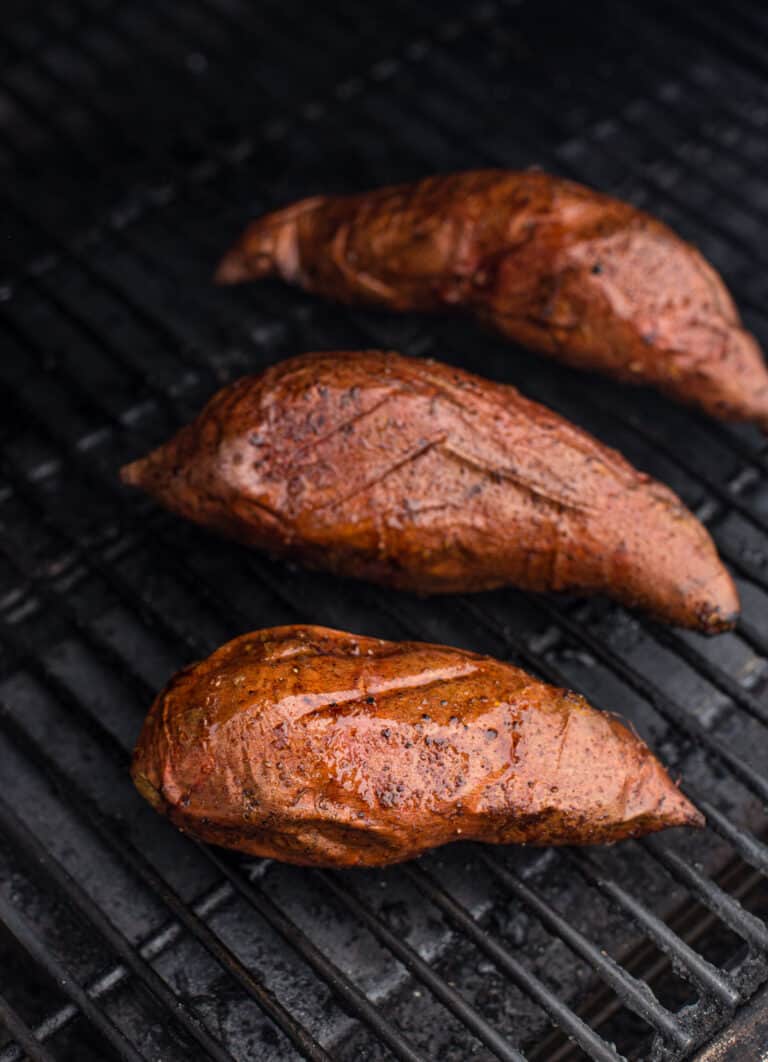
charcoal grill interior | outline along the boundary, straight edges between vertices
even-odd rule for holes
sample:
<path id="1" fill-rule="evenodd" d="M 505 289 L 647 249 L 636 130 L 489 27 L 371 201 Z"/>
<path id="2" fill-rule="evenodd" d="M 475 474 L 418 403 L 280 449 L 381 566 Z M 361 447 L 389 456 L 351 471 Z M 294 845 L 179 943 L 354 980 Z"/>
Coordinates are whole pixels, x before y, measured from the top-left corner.
<path id="1" fill-rule="evenodd" d="M 0 28 L 0 155 L 3 220 L 0 301 L 0 1062 L 57 1059 L 376 1060 L 757 1059 L 768 1042 L 768 833 L 768 451 L 756 430 L 715 424 L 650 394 L 577 373 L 512 348 L 467 323 L 345 310 L 273 284 L 218 291 L 209 283 L 215 261 L 249 215 L 317 191 L 351 190 L 463 167 L 537 165 L 596 186 L 653 211 L 697 244 L 725 275 L 750 327 L 767 347 L 768 11 L 756 0 L 696 4 L 449 2 L 317 5 L 296 0 L 198 0 L 194 3 L 5 0 Z M 745 609 L 736 632 L 709 641 L 656 626 L 607 603 L 533 597 L 510 591 L 431 602 L 297 570 L 228 544 L 180 522 L 117 484 L 116 470 L 185 423 L 223 382 L 306 349 L 374 347 L 438 357 L 520 387 L 589 429 L 679 492 L 709 527 L 738 582 Z M 708 828 L 589 852 L 451 846 L 414 864 L 379 872 L 316 872 L 235 856 L 183 839 L 140 800 L 126 774 L 129 753 L 154 692 L 174 670 L 247 629 L 307 620 L 378 636 L 447 642 L 508 658 L 629 718 L 708 816 Z"/>

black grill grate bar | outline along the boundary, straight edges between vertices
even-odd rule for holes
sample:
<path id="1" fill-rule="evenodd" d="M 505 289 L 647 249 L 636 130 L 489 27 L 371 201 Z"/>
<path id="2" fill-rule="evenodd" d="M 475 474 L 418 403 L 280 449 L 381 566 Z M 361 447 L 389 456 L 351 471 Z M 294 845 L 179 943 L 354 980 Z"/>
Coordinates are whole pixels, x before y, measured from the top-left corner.
<path id="1" fill-rule="evenodd" d="M 31 118 L 33 127 L 38 126 L 53 137 L 55 142 L 61 144 L 64 149 L 70 149 L 73 143 L 85 161 L 94 166 L 98 166 L 103 160 L 99 153 L 94 150 L 87 141 L 84 141 L 75 134 L 69 134 L 55 124 L 48 112 L 29 92 L 13 83 L 6 77 L 0 82 L 2 89 L 21 111 Z M 5 126 L 0 134 L 3 142 L 11 147 L 12 151 L 23 157 L 22 153 L 18 151 L 12 135 Z M 14 55 L 19 55 L 21 50 L 4 36 L 3 44 Z M 50 79 L 51 75 L 46 67 L 40 65 L 35 68 L 45 77 Z"/>
<path id="2" fill-rule="evenodd" d="M 62 964 L 52 954 L 45 944 L 39 940 L 35 931 L 18 912 L 10 901 L 0 891 L 0 919 L 9 933 L 24 950 L 78 1008 L 81 1012 L 112 1046 L 121 1059 L 126 1059 L 130 1062 L 145 1062 L 142 1055 L 103 1011 L 91 1001 L 87 994 Z"/>
<path id="3" fill-rule="evenodd" d="M 604 401 L 593 399 L 590 404 L 598 408 L 604 414 L 628 428 L 636 435 L 651 445 L 661 454 L 684 471 L 690 478 L 699 483 L 724 506 L 737 512 L 746 520 L 763 533 L 768 534 L 768 520 L 741 499 L 736 489 L 730 485 L 723 486 L 702 467 L 697 467 L 666 443 L 654 432 L 648 429 L 631 413 L 620 416 Z"/>
<path id="4" fill-rule="evenodd" d="M 412 1062 L 420 1057 L 402 1036 L 395 1031 L 383 1016 L 337 967 L 324 957 L 300 929 L 272 904 L 266 897 L 220 861 L 214 852 L 199 844 L 200 852 L 223 873 L 230 882 L 287 941 L 349 1007 L 385 1041 L 397 1057 Z M 40 675 L 60 700 L 68 704 L 117 764 L 125 768 L 127 751 L 117 738 L 84 710 L 79 702 L 42 661 L 22 645 L 18 636 L 4 621 L 0 620 L 0 635 L 12 645 L 17 654 L 24 656 L 30 668 Z M 144 858 L 132 849 L 129 861 L 158 892 L 161 888 L 170 895 L 171 890 Z"/>
<path id="5" fill-rule="evenodd" d="M 154 18 L 160 18 L 168 25 L 174 37 L 185 40 L 189 47 L 204 49 L 207 54 L 227 63 L 232 76 L 232 86 L 228 85 L 223 98 L 224 108 L 231 102 L 231 89 L 235 88 L 235 94 L 261 93 L 274 106 L 279 99 L 265 78 L 256 79 L 259 73 L 259 64 L 252 61 L 255 53 L 251 53 L 247 62 L 237 47 L 244 35 L 242 27 L 237 37 L 229 42 L 226 49 L 218 48 L 206 29 L 201 28 L 199 37 L 191 34 L 188 22 L 179 18 L 176 11 L 167 7 L 158 8 L 153 11 Z M 269 19 L 271 47 L 295 55 L 299 41 L 306 44 L 305 51 L 309 56 L 317 53 L 317 42 L 308 37 L 302 20 L 292 19 L 288 37 L 275 32 L 276 15 L 279 20 L 282 13 L 278 8 L 270 8 L 267 12 L 267 5 L 263 4 L 260 9 Z M 153 35 L 139 38 L 134 32 L 133 36 L 142 51 L 146 51 Z M 160 65 L 167 61 L 167 53 L 154 49 Z M 328 27 L 329 32 L 338 34 L 340 28 L 337 19 Z M 193 13 L 198 17 L 208 17 L 199 9 Z M 178 94 L 180 85 L 174 79 L 174 91 Z M 201 143 L 206 144 L 206 137 L 200 137 Z M 332 48 L 335 44 L 327 41 Z"/>
<path id="6" fill-rule="evenodd" d="M 692 737 L 712 755 L 726 765 L 729 769 L 745 786 L 762 800 L 768 802 L 768 780 L 740 757 L 726 748 L 682 705 L 678 704 L 653 682 L 615 653 L 593 634 L 543 597 L 534 598 L 526 595 L 532 604 L 572 637 L 584 645 L 631 689 L 639 694 L 667 720 L 674 728 Z"/>
<path id="7" fill-rule="evenodd" d="M 184 903 L 136 849 L 125 842 L 116 841 L 114 830 L 102 818 L 87 798 L 81 794 L 80 803 L 86 802 L 86 813 L 100 835 L 162 899 L 169 908 L 210 952 L 239 982 L 247 992 L 309 1058 L 323 1059 L 327 1058 L 324 1052 L 278 1002 L 269 991 L 256 980 L 237 958 Z M 19 658 L 52 689 L 57 699 L 68 706 L 118 765 L 125 769 L 128 750 L 122 746 L 116 737 L 86 711 L 77 698 L 36 654 L 28 648 L 10 625 L 0 618 L 0 636 L 11 645 Z M 76 790 L 73 782 L 66 784 L 73 794 Z M 6 724 L 10 720 L 6 712 Z"/>
<path id="8" fill-rule="evenodd" d="M 120 653 L 103 635 L 99 629 L 86 622 L 69 603 L 64 592 L 58 592 L 52 589 L 48 580 L 22 568 L 13 552 L 0 536 L 0 553 L 32 590 L 33 594 L 38 597 L 48 606 L 64 617 L 67 622 L 98 655 L 131 688 L 139 703 L 146 703 L 155 693 L 130 660 Z M 30 656 L 30 652 L 17 644 L 15 664 L 21 667 Z M 32 492 L 18 491 L 19 495 L 29 500 L 33 499 Z"/>
<path id="9" fill-rule="evenodd" d="M 712 435 L 722 441 L 723 445 L 730 448 L 741 457 L 746 464 L 751 464 L 764 473 L 768 473 L 768 456 L 766 456 L 765 450 L 757 451 L 753 449 L 740 438 L 729 430 L 726 424 L 710 420 L 707 424 Z"/>
<path id="10" fill-rule="evenodd" d="M 764 12 L 749 0 L 737 0 L 735 7 L 736 17 L 746 23 L 744 29 L 751 39 L 754 32 L 765 28 Z"/>
<path id="11" fill-rule="evenodd" d="M 148 27 L 144 33 L 122 18 L 116 30 L 106 21 L 101 28 L 112 35 L 133 42 L 141 55 L 151 57 L 154 61 L 152 72 L 153 80 L 162 85 L 162 90 L 184 105 L 188 98 L 184 94 L 184 88 L 171 72 L 175 57 L 162 45 L 163 36 L 158 26 Z M 212 53 L 212 41 L 190 38 L 184 27 L 180 29 L 173 13 L 156 6 L 151 15 L 172 23 L 172 35 L 177 40 L 184 32 L 186 46 Z M 206 102 L 211 101 L 225 114 L 232 107 L 231 84 L 223 86 L 215 80 L 206 82 Z M 241 87 L 243 91 L 268 95 L 260 83 L 244 81 L 241 70 L 236 63 L 230 63 L 229 70 L 233 85 Z M 258 69 L 258 63 L 251 63 L 248 71 L 253 75 Z M 93 16 L 93 11 L 79 4 L 79 9 Z M 198 134 L 196 138 L 201 145 L 206 145 L 206 139 Z M 209 107 L 209 118 L 216 119 L 216 112 Z M 269 37 L 277 45 L 272 32 Z"/>
<path id="12" fill-rule="evenodd" d="M 11 1034 L 33 1062 L 55 1062 L 54 1058 L 40 1041 L 36 1037 L 32 1031 L 17 1012 L 7 1001 L 4 997 L 0 995 L 0 1021 Z"/>
<path id="13" fill-rule="evenodd" d="M 120 573 L 117 568 L 100 557 L 97 549 L 91 548 L 87 551 L 52 515 L 38 497 L 36 485 L 21 478 L 12 461 L 6 457 L 3 467 L 18 496 L 33 507 L 39 513 L 42 524 L 53 531 L 68 544 L 71 556 L 97 574 L 119 599 L 128 601 L 132 610 L 150 630 L 165 641 L 175 645 L 181 640 L 185 642 L 186 650 L 199 655 L 206 651 L 204 646 L 189 635 L 184 635 L 168 622 L 165 616 L 149 607 L 141 596 Z M 133 683 L 139 682 L 145 698 L 147 694 L 143 678 L 136 675 L 135 670 L 129 662 L 124 662 L 123 667 L 129 680 Z M 190 574 L 189 581 L 200 597 L 206 600 L 205 585 L 194 581 Z M 17 651 L 21 659 L 28 660 L 35 653 L 17 646 Z M 108 660 L 114 659 L 114 648 L 104 648 Z M 16 559 L 12 559 L 17 571 L 21 571 Z M 89 636 L 92 640 L 98 637 L 91 631 Z M 11 552 L 6 548 L 4 552 L 11 559 Z M 43 581 L 38 579 L 37 586 Z M 78 618 L 78 626 L 82 629 Z"/>
<path id="14" fill-rule="evenodd" d="M 737 29 L 735 17 L 731 22 L 731 11 L 728 20 L 724 20 L 714 12 L 697 5 L 692 8 L 677 1 L 669 5 L 668 17 L 675 19 L 684 19 L 687 32 L 703 39 L 709 46 L 727 50 L 738 59 L 739 64 L 758 73 L 764 73 L 767 65 L 765 56 L 754 33 L 745 34 Z"/>
<path id="15" fill-rule="evenodd" d="M 623 34 L 630 33 L 633 40 L 644 45 L 643 59 L 645 66 L 659 72 L 658 84 L 662 84 L 664 79 L 673 84 L 686 84 L 692 92 L 699 95 L 703 88 L 701 81 L 696 79 L 684 64 L 672 64 L 667 61 L 658 46 L 658 37 L 653 35 L 644 19 L 632 5 L 624 3 L 621 7 L 621 16 L 613 25 L 621 25 Z M 718 94 L 710 89 L 707 93 L 707 119 L 717 116 L 724 120 L 748 127 L 759 136 L 764 136 L 765 128 L 749 111 L 735 106 L 727 95 Z M 762 171 L 758 163 L 747 155 L 738 141 L 728 147 L 744 169 L 760 176 Z M 685 120 L 680 101 L 675 94 L 664 94 L 663 102 L 657 95 L 655 103 L 666 110 L 680 114 L 680 121 Z M 684 37 L 673 29 L 674 24 L 666 20 L 665 27 L 668 45 L 675 36 L 677 41 L 672 50 L 677 50 L 688 45 L 690 40 L 689 30 Z M 701 123 L 695 130 L 695 135 L 708 142 L 714 149 L 722 151 L 723 143 L 710 133 L 705 124 Z M 723 193 L 730 198 L 733 190 L 729 188 L 722 188 Z M 724 61 L 721 53 L 716 59 L 719 66 Z M 709 49 L 708 56 L 711 62 L 715 57 Z"/>
<path id="16" fill-rule="evenodd" d="M 672 42 L 672 54 L 677 54 L 682 46 L 690 43 L 692 35 L 697 37 L 695 56 L 696 64 L 703 55 L 708 63 L 716 64 L 720 68 L 738 69 L 742 77 L 748 75 L 754 80 L 754 75 L 748 64 L 738 59 L 728 58 L 720 46 L 724 34 L 736 18 L 728 19 L 728 24 L 718 23 L 718 37 L 707 44 L 706 35 L 695 29 L 697 19 L 693 19 L 688 5 L 681 5 L 679 1 L 664 5 L 664 32 L 667 40 Z M 633 40 L 642 41 L 649 50 L 647 54 L 652 69 L 665 70 L 670 80 L 678 81 L 687 78 L 693 86 L 700 89 L 701 85 L 691 73 L 690 68 L 670 62 L 659 49 L 659 23 L 655 18 L 647 23 L 638 10 L 625 0 L 620 4 L 621 21 L 616 24 L 631 32 Z M 730 98 L 709 92 L 706 99 L 708 113 L 719 113 L 743 123 L 750 124 L 757 132 L 764 133 L 764 127 L 749 113 L 744 113 L 733 104 Z M 706 17 L 704 5 L 699 5 L 697 15 Z M 680 23 L 680 7 L 683 7 L 684 25 Z"/>
<path id="17" fill-rule="evenodd" d="M 320 870 L 317 875 L 325 888 L 338 898 L 343 907 L 353 912 L 372 934 L 394 954 L 408 971 L 421 981 L 450 1011 L 459 1016 L 466 1026 L 500 1059 L 510 1062 L 525 1062 L 525 1057 L 490 1025 L 476 1008 L 472 1006 L 440 976 L 436 975 L 431 966 L 410 946 L 388 928 L 361 900 L 352 888 L 342 884 L 337 876 Z"/>
<path id="18" fill-rule="evenodd" d="M 700 956 L 672 930 L 629 894 L 614 891 L 610 894 L 613 901 L 621 906 L 625 895 L 628 901 L 624 909 L 658 946 L 663 941 L 662 951 L 673 957 L 677 967 L 690 980 L 704 990 L 705 994 L 713 994 L 731 1007 L 739 1001 L 739 994 L 727 977 Z M 558 685 L 569 685 L 564 675 L 537 655 L 482 616 L 481 611 L 473 605 L 472 610 L 474 615 L 512 647 L 521 661 L 532 670 Z M 586 880 L 602 891 L 606 892 L 603 878 L 594 874 Z M 582 857 L 566 852 L 572 860 L 581 861 Z M 739 910 L 734 900 L 730 899 L 735 911 Z"/>
<path id="19" fill-rule="evenodd" d="M 173 992 L 151 965 L 142 958 L 138 949 L 118 930 L 69 873 L 47 850 L 0 796 L 0 828 L 13 837 L 14 843 L 27 854 L 37 867 L 42 867 L 61 895 L 66 897 L 82 918 L 93 927 L 157 1002 L 166 1008 L 210 1057 L 218 1062 L 232 1062 L 232 1056 L 210 1032 L 184 1001 Z"/>
<path id="20" fill-rule="evenodd" d="M 69 146 L 69 141 L 65 133 L 51 122 L 45 110 L 38 105 L 28 94 L 12 85 L 6 78 L 2 83 L 2 91 L 15 103 L 22 113 L 30 117 L 32 127 L 39 126 L 49 134 L 64 147 Z M 23 157 L 12 135 L 6 126 L 0 129 L 0 142 L 19 158 Z M 98 155 L 92 152 L 88 147 L 77 142 L 78 148 L 82 153 L 85 161 L 94 166 L 98 166 L 101 160 Z"/>
<path id="21" fill-rule="evenodd" d="M 173 192 L 161 186 L 157 198 L 152 192 L 139 194 L 135 190 L 126 209 L 116 205 L 100 225 L 93 228 L 87 233 L 88 240 L 104 239 L 107 233 L 114 234 L 130 222 L 134 222 L 169 202 L 174 196 Z M 0 81 L 3 88 L 32 119 L 33 123 L 41 126 L 70 151 L 74 148 L 91 166 L 100 164 L 98 156 L 94 157 L 82 140 L 73 137 L 56 125 L 53 117 L 47 112 L 38 108 L 23 88 L 8 86 L 5 81 Z M 211 176 L 225 164 L 210 157 L 204 166 L 195 167 L 192 171 L 178 174 L 179 165 L 169 158 L 165 163 L 165 173 L 174 174 L 179 186 L 200 183 L 204 180 L 212 189 Z M 56 87 L 71 95 L 78 105 L 93 111 L 96 98 L 82 97 L 71 83 L 62 78 L 54 79 L 54 75 L 45 67 L 35 66 L 35 70 L 52 79 Z M 0 131 L 0 138 L 20 160 L 23 156 L 20 149 L 7 128 Z M 16 282 L 24 279 L 38 266 L 34 263 L 22 271 Z M 140 156 L 144 149 L 142 144 L 128 141 Z M 68 241 L 70 249 L 83 239 L 76 237 Z M 48 259 L 47 267 L 57 264 L 57 259 Z M 103 119 L 103 128 L 110 128 Z M 38 231 L 42 231 L 42 226 L 38 225 Z M 99 113 L 95 112 L 98 121 Z"/>
<path id="22" fill-rule="evenodd" d="M 724 890 L 683 859 L 667 845 L 654 838 L 646 838 L 640 842 L 668 871 L 677 880 L 696 896 L 708 909 L 737 934 L 753 949 L 768 952 L 768 926 L 758 918 L 742 907 Z"/>
<path id="23" fill-rule="evenodd" d="M 351 981 L 335 964 L 331 962 L 309 938 L 282 912 L 262 890 L 246 880 L 242 874 L 233 870 L 214 850 L 194 841 L 195 845 L 220 872 L 245 901 L 294 949 L 346 1005 L 352 1009 L 359 1018 L 365 1022 L 390 1049 L 397 1058 L 410 1062 L 422 1062 L 422 1057 L 383 1014 Z"/>
<path id="24" fill-rule="evenodd" d="M 698 796 L 696 800 L 697 805 L 707 818 L 708 824 L 711 828 L 716 830 L 734 849 L 744 861 L 768 877 L 768 846 L 752 835 L 740 829 L 725 816 L 717 807 L 712 804 L 703 796 Z"/>
<path id="25" fill-rule="evenodd" d="M 516 959 L 510 950 L 485 931 L 471 914 L 436 882 L 432 875 L 419 866 L 406 864 L 402 868 L 404 874 L 412 881 L 422 894 L 440 910 L 452 924 L 456 927 L 524 992 L 538 1004 L 557 1025 L 597 1062 L 617 1062 L 620 1058 L 615 1049 L 586 1024 L 548 988 Z"/>
<path id="26" fill-rule="evenodd" d="M 70 779 L 13 718 L 5 705 L 0 703 L 0 716 L 6 732 L 27 758 L 41 771 L 80 819 L 88 823 L 100 839 L 153 892 L 175 917 L 288 1037 L 301 1054 L 314 1062 L 332 1062 L 328 1053 L 276 998 L 243 964 L 209 927 L 178 895 L 138 850 L 122 833 L 118 824 L 105 816 L 86 793 Z M 61 687 L 56 694 L 66 705 L 82 715 L 82 708 L 66 687 Z M 114 742 L 113 736 L 104 730 L 105 741 Z M 98 728 L 96 721 L 90 718 L 90 729 Z"/>
<path id="27" fill-rule="evenodd" d="M 39 46 L 25 46 L 5 33 L 3 43 L 17 60 L 27 64 L 50 83 L 60 93 L 65 93 L 81 108 L 98 127 L 109 135 L 114 135 L 114 115 L 101 102 L 98 91 L 90 93 L 45 62 Z M 71 34 L 53 24 L 45 11 L 41 10 L 36 16 L 47 23 L 49 30 L 47 40 L 62 43 L 76 54 L 80 55 L 91 71 L 101 74 L 110 73 L 98 51 L 90 45 L 87 36 L 80 33 Z M 124 122 L 120 129 L 121 138 L 134 156 L 146 163 L 161 163 L 169 173 L 179 168 L 179 163 L 158 143 L 153 144 L 151 152 L 147 151 L 146 143 L 131 136 Z M 86 141 L 60 129 L 56 124 L 52 115 L 38 109 L 36 119 L 70 150 L 73 146 L 84 155 L 91 150 Z M 164 91 L 180 100 L 182 89 L 176 79 L 166 77 L 162 65 L 159 72 L 164 84 Z M 28 95 L 14 86 L 14 97 L 24 106 L 34 106 Z M 115 34 L 108 22 L 101 28 L 114 38 Z M 96 80 L 99 89 L 105 89 L 103 77 Z M 187 179 L 194 178 L 194 173 L 185 173 Z M 155 179 L 153 173 L 148 179 Z"/>
<path id="28" fill-rule="evenodd" d="M 742 686 L 721 667 L 713 662 L 703 653 L 696 649 L 681 637 L 655 623 L 643 620 L 643 626 L 651 635 L 653 639 L 673 652 L 728 697 L 737 705 L 759 721 L 768 725 L 768 708 L 753 694 Z"/>
<path id="29" fill-rule="evenodd" d="M 581 874 L 587 881 L 612 900 L 619 909 L 631 918 L 662 952 L 672 959 L 681 975 L 692 981 L 705 996 L 712 997 L 731 1009 L 740 1003 L 740 994 L 729 978 L 700 955 L 625 889 L 603 871 L 594 858 L 582 851 L 564 850 L 563 855 Z"/>
<path id="30" fill-rule="evenodd" d="M 100 105 L 97 91 L 92 100 L 77 86 L 42 62 L 34 49 L 24 47 L 6 33 L 3 40 L 14 55 L 26 62 L 58 88 L 66 91 L 76 104 L 98 120 L 103 128 L 114 134 L 114 127 L 109 125 L 109 112 Z M 29 99 L 28 95 L 13 89 L 16 98 L 32 112 L 39 123 L 47 129 L 71 151 L 73 146 L 85 157 L 98 162 L 99 156 L 83 137 L 69 134 L 56 126 L 51 116 Z M 84 58 L 91 70 L 104 71 L 105 66 L 102 58 L 85 37 L 78 33 L 71 34 L 53 24 L 42 10 L 38 17 L 48 25 L 48 41 L 61 43 Z M 163 62 L 158 62 L 152 73 L 152 77 L 162 84 L 162 90 L 171 99 L 181 100 L 182 87 Z M 128 143 L 137 149 L 139 157 L 149 161 L 162 160 L 171 168 L 175 168 L 170 156 L 164 151 L 154 152 L 150 157 L 145 146 L 134 140 Z M 146 41 L 137 41 L 129 26 L 122 26 L 121 31 L 122 37 L 135 40 L 143 55 L 149 51 Z M 114 39 L 120 40 L 107 22 L 100 29 Z M 209 120 L 213 118 L 212 110 L 207 116 Z"/>
<path id="31" fill-rule="evenodd" d="M 235 35 L 229 42 L 230 50 L 227 58 L 237 66 L 249 64 L 261 45 L 261 37 L 258 29 L 254 29 L 250 23 L 241 23 L 227 11 L 223 10 L 210 0 L 202 0 L 201 6 L 205 8 L 208 17 L 225 26 Z M 276 23 L 282 23 L 283 30 L 279 38 L 281 46 L 290 50 L 293 43 L 297 38 L 307 44 L 310 50 L 316 51 L 319 43 L 316 36 L 312 36 L 312 26 L 308 31 L 303 18 L 298 26 L 295 19 L 279 5 L 263 3 L 261 9 L 273 32 Z M 322 32 L 329 31 L 347 48 L 356 39 L 361 27 L 353 27 L 352 35 L 342 29 L 343 13 L 337 4 L 333 24 L 323 23 Z M 310 23 L 311 11 L 305 11 L 306 23 Z M 259 82 L 259 88 L 267 92 L 269 87 Z M 194 45 L 199 42 L 193 38 L 190 43 Z M 166 8 L 164 15 L 170 14 Z"/>
<path id="32" fill-rule="evenodd" d="M 137 950 L 144 959 L 150 961 L 156 958 L 178 939 L 182 932 L 182 926 L 176 921 L 168 921 L 158 930 L 152 932 L 137 945 Z M 97 1001 L 112 991 L 129 976 L 129 971 L 123 964 L 117 964 L 99 974 L 85 985 L 86 993 Z M 35 1035 L 40 1042 L 46 1041 L 80 1015 L 75 1005 L 68 1003 L 49 1013 L 35 1029 Z M 190 905 L 195 913 L 202 918 L 211 916 L 232 897 L 232 890 L 224 883 L 219 883 Z M 0 1062 L 24 1062 L 24 1052 L 18 1044 L 9 1044 L 0 1050 Z"/>
<path id="33" fill-rule="evenodd" d="M 167 320 L 148 311 L 126 286 L 113 278 L 104 270 L 94 268 L 88 260 L 87 247 L 84 253 L 75 249 L 73 245 L 63 240 L 31 213 L 18 197 L 5 190 L 1 194 L 5 207 L 45 236 L 63 260 L 70 261 L 99 288 L 121 303 L 151 335 L 172 351 L 178 359 L 196 373 L 213 382 L 216 377 L 204 355 L 177 333 Z M 93 326 L 63 300 L 55 301 L 51 287 L 38 282 L 34 284 L 36 291 L 58 307 L 64 317 L 86 333 L 97 337 L 100 345 L 125 369 L 142 382 L 145 387 L 152 392 L 153 400 L 166 410 L 169 405 L 168 395 L 151 382 L 150 377 L 124 355 L 109 337 L 94 331 Z M 112 230 L 112 239 L 118 244 L 121 239 L 121 228 Z M 25 278 L 26 283 L 34 282 L 34 274 Z"/>
<path id="34" fill-rule="evenodd" d="M 563 940 L 577 954 L 587 961 L 600 976 L 613 990 L 625 1005 L 679 1047 L 685 1049 L 691 1045 L 691 1038 L 671 1013 L 661 1004 L 647 985 L 630 974 L 608 954 L 596 946 L 575 928 L 532 888 L 523 882 L 516 874 L 500 863 L 497 857 L 482 851 L 478 854 L 484 864 L 506 889 L 532 910 L 544 925 Z"/>

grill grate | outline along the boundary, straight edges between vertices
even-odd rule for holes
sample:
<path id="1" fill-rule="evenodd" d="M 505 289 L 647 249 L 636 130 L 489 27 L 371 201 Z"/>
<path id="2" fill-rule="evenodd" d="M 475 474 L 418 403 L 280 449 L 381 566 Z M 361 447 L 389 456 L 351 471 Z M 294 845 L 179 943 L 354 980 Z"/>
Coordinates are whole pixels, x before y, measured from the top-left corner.
<path id="1" fill-rule="evenodd" d="M 318 190 L 356 188 L 459 167 L 538 164 L 634 200 L 694 239 L 725 273 L 753 331 L 768 341 L 762 273 L 768 114 L 766 15 L 753 0 L 736 0 L 725 23 L 716 6 L 595 4 L 577 12 L 550 4 L 387 4 L 386 17 L 367 17 L 349 0 L 327 12 L 292 1 L 201 0 L 195 5 L 63 0 L 34 8 L 11 2 L 0 32 L 0 161 L 8 236 L 2 248 L 0 483 L 0 762 L 7 784 L 0 799 L 0 1062 L 57 1058 L 372 1059 L 689 1059 L 724 1026 L 744 1059 L 755 1046 L 768 971 L 766 696 L 768 685 L 768 454 L 752 429 L 715 425 L 651 396 L 553 366 L 457 323 L 343 310 L 273 285 L 215 292 L 210 268 L 246 215 Z M 745 613 L 735 633 L 710 641 L 660 628 L 603 602 L 556 601 L 508 591 L 431 603 L 288 568 L 208 537 L 121 490 L 115 469 L 169 435 L 224 381 L 303 349 L 366 344 L 437 356 L 513 383 L 589 428 L 676 489 L 707 523 L 739 581 Z M 152 694 L 173 670 L 246 629 L 304 619 L 373 634 L 450 642 L 512 659 L 549 680 L 578 687 L 597 705 L 624 713 L 675 771 L 708 818 L 708 830 L 591 852 L 498 850 L 455 845 L 412 865 L 379 872 L 306 871 L 206 849 L 180 836 L 142 805 L 125 774 L 129 752 Z"/>

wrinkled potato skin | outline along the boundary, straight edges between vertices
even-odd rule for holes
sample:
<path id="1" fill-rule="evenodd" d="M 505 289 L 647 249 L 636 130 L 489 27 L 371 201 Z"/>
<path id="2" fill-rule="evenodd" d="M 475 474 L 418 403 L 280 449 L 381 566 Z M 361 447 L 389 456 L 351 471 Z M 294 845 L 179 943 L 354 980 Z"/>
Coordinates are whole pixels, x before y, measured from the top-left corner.
<path id="1" fill-rule="evenodd" d="M 148 491 L 170 509 L 246 544 L 300 560 L 309 566 L 423 593 L 462 592 L 512 585 L 532 590 L 604 592 L 630 607 L 637 606 L 670 623 L 711 633 L 731 626 L 738 611 L 738 597 L 706 531 L 672 492 L 632 468 L 620 455 L 515 390 L 434 362 L 373 351 L 306 355 L 284 361 L 257 377 L 243 378 L 219 392 L 197 418 L 160 449 L 123 470 L 123 479 Z"/>
<path id="2" fill-rule="evenodd" d="M 744 328 L 723 282 L 698 251 L 657 220 L 628 205 L 577 184 L 536 171 L 490 170 L 427 178 L 419 182 L 346 197 L 314 197 L 256 220 L 222 261 L 216 278 L 224 284 L 273 275 L 330 298 L 353 304 L 371 304 L 395 310 L 429 312 L 452 307 L 464 309 L 510 339 L 581 368 L 597 370 L 628 382 L 651 384 L 677 400 L 695 405 L 718 418 L 752 421 L 768 429 L 768 374 L 757 342 Z"/>
<path id="3" fill-rule="evenodd" d="M 579 696 L 546 685 L 510 665 L 469 652 L 421 643 L 393 643 L 310 626 L 258 631 L 233 640 L 204 661 L 179 673 L 158 697 L 147 718 L 134 755 L 132 775 L 142 795 L 183 830 L 207 842 L 289 862 L 323 866 L 381 865 L 410 859 L 431 848 L 459 839 L 543 845 L 608 843 L 677 825 L 703 825 L 703 818 L 675 786 L 646 746 L 613 717 L 594 710 Z"/>

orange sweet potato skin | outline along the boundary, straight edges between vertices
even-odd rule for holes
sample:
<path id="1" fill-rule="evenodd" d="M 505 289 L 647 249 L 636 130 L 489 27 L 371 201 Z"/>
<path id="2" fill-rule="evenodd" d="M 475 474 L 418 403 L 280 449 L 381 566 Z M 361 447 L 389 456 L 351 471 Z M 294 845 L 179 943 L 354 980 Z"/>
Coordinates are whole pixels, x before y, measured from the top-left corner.
<path id="1" fill-rule="evenodd" d="M 671 623 L 712 632 L 731 626 L 738 609 L 738 597 L 705 529 L 669 490 L 633 469 L 619 454 L 513 389 L 434 362 L 370 351 L 305 355 L 282 362 L 259 376 L 241 379 L 218 393 L 197 419 L 157 451 L 123 469 L 123 479 L 146 490 L 172 510 L 245 543 L 334 572 L 426 593 L 473 591 L 509 584 L 529 589 L 605 592 L 629 606 L 638 606 Z"/>
<path id="2" fill-rule="evenodd" d="M 216 278 L 225 284 L 274 274 L 324 296 L 350 303 L 367 303 L 401 311 L 436 311 L 450 307 L 462 308 L 509 338 L 580 368 L 599 370 L 625 381 L 652 384 L 677 400 L 698 406 L 715 417 L 752 421 L 768 429 L 768 374 L 757 342 L 744 328 L 723 282 L 698 251 L 657 220 L 631 206 L 576 184 L 538 171 L 516 172 L 490 170 L 427 178 L 419 182 L 346 197 L 314 197 L 254 221 L 220 265 Z"/>
<path id="3" fill-rule="evenodd" d="M 702 825 L 703 818 L 675 786 L 645 745 L 613 717 L 594 710 L 580 696 L 545 685 L 516 668 L 490 658 L 442 646 L 381 641 L 316 627 L 269 629 L 236 638 L 204 661 L 179 673 L 158 697 L 146 720 L 133 758 L 132 775 L 142 795 L 183 830 L 209 842 L 293 863 L 326 866 L 382 865 L 410 859 L 431 848 L 459 839 L 544 845 L 607 843 L 678 825 Z"/>

